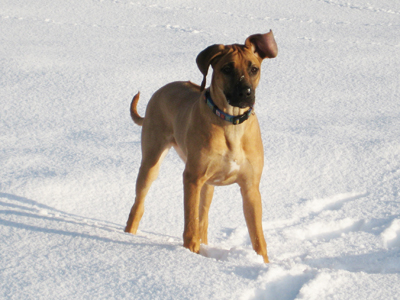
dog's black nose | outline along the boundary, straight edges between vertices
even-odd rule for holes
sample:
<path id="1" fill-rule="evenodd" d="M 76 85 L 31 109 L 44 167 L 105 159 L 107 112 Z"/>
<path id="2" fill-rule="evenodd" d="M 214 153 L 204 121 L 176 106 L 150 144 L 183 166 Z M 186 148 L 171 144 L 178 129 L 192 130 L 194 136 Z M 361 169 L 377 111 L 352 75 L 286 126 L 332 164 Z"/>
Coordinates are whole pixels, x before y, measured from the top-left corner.
<path id="1" fill-rule="evenodd" d="M 238 94 L 240 98 L 244 97 L 248 97 L 252 95 L 252 91 L 251 87 L 245 86 L 247 87 L 244 87 L 240 89 Z"/>

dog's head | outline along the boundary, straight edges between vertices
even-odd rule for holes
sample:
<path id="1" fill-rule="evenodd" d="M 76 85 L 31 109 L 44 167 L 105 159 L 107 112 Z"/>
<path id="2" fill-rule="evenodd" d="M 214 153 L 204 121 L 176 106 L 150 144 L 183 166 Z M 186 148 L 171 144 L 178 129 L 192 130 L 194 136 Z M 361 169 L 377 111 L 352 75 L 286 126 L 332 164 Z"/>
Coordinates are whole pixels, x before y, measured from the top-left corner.
<path id="1" fill-rule="evenodd" d="M 202 91 L 205 87 L 208 70 L 211 64 L 214 71 L 213 73 L 212 82 L 213 87 L 218 89 L 224 96 L 229 105 L 236 107 L 243 108 L 253 106 L 255 101 L 255 91 L 260 79 L 260 70 L 261 62 L 266 58 L 273 58 L 277 56 L 278 50 L 272 31 L 268 33 L 251 35 L 247 38 L 244 45 L 224 45 L 218 44 L 210 46 L 201 52 L 197 57 L 196 62 L 204 77 L 201 87 Z"/>

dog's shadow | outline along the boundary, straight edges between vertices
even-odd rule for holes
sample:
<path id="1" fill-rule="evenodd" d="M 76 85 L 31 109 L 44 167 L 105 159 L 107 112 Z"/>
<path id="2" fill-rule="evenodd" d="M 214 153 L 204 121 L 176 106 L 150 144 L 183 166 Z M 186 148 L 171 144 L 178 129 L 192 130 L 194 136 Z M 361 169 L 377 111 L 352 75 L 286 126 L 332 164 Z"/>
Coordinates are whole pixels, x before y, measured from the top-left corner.
<path id="1" fill-rule="evenodd" d="M 0 226 L 5 226 L 20 229 L 48 234 L 53 234 L 74 237 L 78 237 L 97 241 L 127 245 L 140 245 L 160 247 L 167 249 L 174 250 L 178 246 L 173 243 L 158 243 L 150 240 L 146 235 L 157 235 L 151 233 L 134 236 L 123 232 L 123 226 L 114 223 L 96 219 L 83 217 L 78 215 L 67 213 L 24 197 L 6 193 L 0 193 Z M 168 237 L 163 238 L 168 240 Z"/>
<path id="2" fill-rule="evenodd" d="M 57 235 L 87 239 L 93 241 L 132 246 L 148 246 L 171 251 L 184 250 L 181 238 L 158 233 L 143 231 L 139 231 L 137 235 L 132 235 L 124 232 L 124 226 L 106 221 L 81 216 L 65 212 L 27 198 L 7 193 L 0 193 L 0 227 L 9 227 L 22 230 L 53 235 Z M 231 261 L 242 260 L 244 256 L 257 256 L 251 248 L 245 249 L 236 248 L 226 249 L 220 247 L 201 245 L 200 255 L 206 258 L 221 261 Z"/>

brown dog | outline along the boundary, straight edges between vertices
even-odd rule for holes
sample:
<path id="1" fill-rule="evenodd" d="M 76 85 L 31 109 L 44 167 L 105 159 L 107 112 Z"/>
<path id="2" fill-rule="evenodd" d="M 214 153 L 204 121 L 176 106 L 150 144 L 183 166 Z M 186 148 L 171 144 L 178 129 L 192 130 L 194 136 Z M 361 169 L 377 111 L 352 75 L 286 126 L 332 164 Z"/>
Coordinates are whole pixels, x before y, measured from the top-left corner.
<path id="1" fill-rule="evenodd" d="M 144 118 L 139 116 L 136 109 L 139 93 L 133 99 L 131 106 L 131 115 L 134 122 L 139 125 L 143 125 L 142 134 L 142 160 L 137 180 L 135 202 L 131 210 L 125 231 L 135 234 L 144 211 L 144 201 L 151 184 L 157 177 L 160 165 L 168 150 L 173 146 L 186 164 L 183 175 L 184 189 L 184 214 L 185 218 L 183 238 L 185 247 L 196 253 L 200 251 L 200 242 L 207 244 L 208 213 L 215 185 L 239 184 L 243 200 L 243 209 L 253 248 L 268 263 L 268 258 L 262 226 L 262 207 L 259 186 L 263 165 L 263 148 L 259 126 L 253 107 L 255 100 L 255 91 L 260 79 L 260 66 L 263 59 L 276 57 L 278 50 L 272 31 L 266 34 L 256 34 L 247 38 L 244 45 L 212 45 L 201 52 L 196 59 L 197 64 L 204 77 L 201 87 L 189 82 L 175 82 L 168 84 L 155 92 L 148 104 Z M 204 91 L 209 65 L 213 67 L 212 85 Z"/>

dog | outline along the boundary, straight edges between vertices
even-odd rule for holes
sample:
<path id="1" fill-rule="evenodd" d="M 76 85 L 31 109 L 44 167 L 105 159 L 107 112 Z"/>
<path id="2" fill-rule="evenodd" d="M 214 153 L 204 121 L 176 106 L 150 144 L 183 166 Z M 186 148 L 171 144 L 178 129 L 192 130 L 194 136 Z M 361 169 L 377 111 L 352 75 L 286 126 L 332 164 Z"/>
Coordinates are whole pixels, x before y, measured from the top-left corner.
<path id="1" fill-rule="evenodd" d="M 155 92 L 148 103 L 144 118 L 138 114 L 137 108 L 140 92 L 135 95 L 132 101 L 130 111 L 134 123 L 143 127 L 141 137 L 142 159 L 136 183 L 136 197 L 127 222 L 125 232 L 136 234 L 140 220 L 143 214 L 145 197 L 152 183 L 157 177 L 161 162 L 170 148 L 173 146 L 186 165 L 183 173 L 184 193 L 184 221 L 183 246 L 196 253 L 200 253 L 200 243 L 207 244 L 208 214 L 215 186 L 227 185 L 237 183 L 240 187 L 245 218 L 253 248 L 263 258 L 265 263 L 269 262 L 262 226 L 262 207 L 259 187 L 264 161 L 264 155 L 259 124 L 254 111 L 255 91 L 260 79 L 260 69 L 263 59 L 276 57 L 278 53 L 277 45 L 272 31 L 265 34 L 257 34 L 249 36 L 243 45 L 236 44 L 230 45 L 217 44 L 210 46 L 198 54 L 195 62 L 203 75 L 201 87 L 190 82 L 171 82 Z M 213 70 L 210 88 L 205 88 L 208 71 L 210 64 Z"/>

